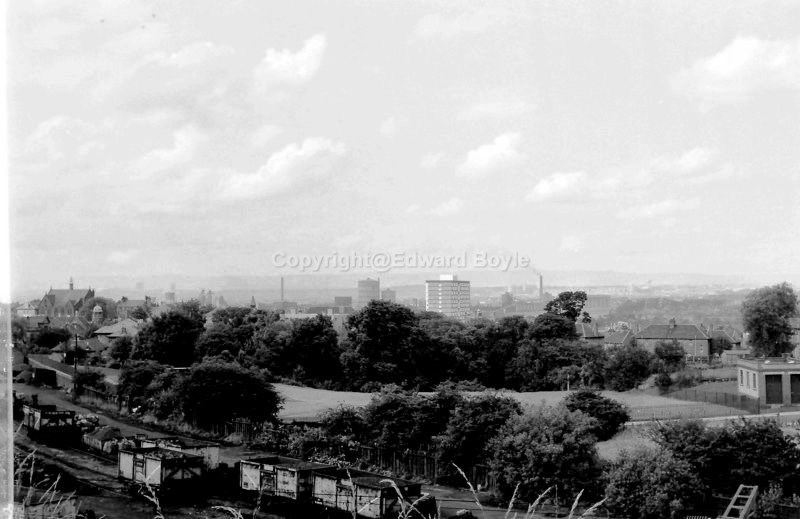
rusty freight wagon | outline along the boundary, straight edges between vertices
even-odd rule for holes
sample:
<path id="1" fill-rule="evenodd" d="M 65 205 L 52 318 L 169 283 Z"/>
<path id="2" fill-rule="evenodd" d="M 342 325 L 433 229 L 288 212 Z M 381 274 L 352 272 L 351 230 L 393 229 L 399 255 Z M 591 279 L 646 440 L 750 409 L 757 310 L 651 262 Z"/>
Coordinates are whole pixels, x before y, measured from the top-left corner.
<path id="1" fill-rule="evenodd" d="M 35 403 L 22 405 L 23 423 L 28 435 L 32 439 L 46 443 L 69 445 L 76 445 L 80 439 L 80 431 L 75 422 L 75 412 L 59 408 L 54 405 L 42 405 Z"/>
<path id="2" fill-rule="evenodd" d="M 420 484 L 396 478 L 389 478 L 376 474 L 350 469 L 330 469 L 315 472 L 313 476 L 313 497 L 315 503 L 353 515 L 354 511 L 359 516 L 372 519 L 383 519 L 397 517 L 405 506 L 406 510 L 422 496 Z"/>
<path id="3" fill-rule="evenodd" d="M 199 455 L 204 458 L 205 468 L 209 470 L 213 470 L 218 468 L 219 464 L 220 445 L 217 443 L 198 440 L 191 440 L 174 437 L 162 437 L 158 438 L 142 438 L 140 441 L 140 447 L 159 447 L 170 450 Z"/>
<path id="4" fill-rule="evenodd" d="M 299 459 L 274 455 L 252 459 L 239 461 L 239 486 L 242 490 L 259 492 L 264 496 L 279 497 L 301 502 L 312 502 L 312 480 L 314 471 L 322 469 L 328 469 L 333 466 L 319 463 L 303 461 Z"/>
<path id="5" fill-rule="evenodd" d="M 196 494 L 203 480 L 204 470 L 204 460 L 202 456 L 156 447 L 146 448 L 121 448 L 118 453 L 118 478 L 129 483 L 129 490 L 133 493 L 139 494 L 145 492 L 146 487 L 150 487 L 154 493 L 160 496 L 187 495 L 192 492 Z"/>

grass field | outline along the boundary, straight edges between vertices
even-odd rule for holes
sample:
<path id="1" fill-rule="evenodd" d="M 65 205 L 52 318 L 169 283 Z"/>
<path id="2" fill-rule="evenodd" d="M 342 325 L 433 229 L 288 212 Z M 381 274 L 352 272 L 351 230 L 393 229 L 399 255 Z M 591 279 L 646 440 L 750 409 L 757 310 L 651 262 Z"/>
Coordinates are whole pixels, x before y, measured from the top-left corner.
<path id="1" fill-rule="evenodd" d="M 624 404 L 629 407 L 633 419 L 661 419 L 733 415 L 742 414 L 740 410 L 717 405 L 685 401 L 639 392 L 626 392 L 602 391 L 603 395 Z M 282 384 L 273 384 L 284 398 L 284 407 L 279 416 L 282 420 L 313 421 L 324 411 L 342 404 L 356 406 L 368 405 L 372 395 L 365 393 L 332 391 L 293 386 Z M 533 407 L 541 405 L 556 405 L 570 392 L 564 391 L 538 392 L 521 392 L 499 391 L 495 393 L 515 398 L 525 407 Z"/>

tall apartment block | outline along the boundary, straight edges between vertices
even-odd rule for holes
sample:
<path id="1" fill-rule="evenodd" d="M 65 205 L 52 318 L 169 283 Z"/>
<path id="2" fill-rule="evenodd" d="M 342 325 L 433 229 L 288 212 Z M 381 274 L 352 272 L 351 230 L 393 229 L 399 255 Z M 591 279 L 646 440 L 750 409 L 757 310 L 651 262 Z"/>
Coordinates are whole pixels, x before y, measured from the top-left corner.
<path id="1" fill-rule="evenodd" d="M 358 281 L 358 300 L 357 300 L 359 308 L 366 306 L 371 300 L 380 300 L 380 280 L 368 278 L 367 279 Z"/>
<path id="2" fill-rule="evenodd" d="M 470 305 L 470 281 L 459 281 L 455 275 L 441 275 L 438 280 L 428 280 L 425 284 L 425 290 L 426 294 L 425 305 L 427 311 L 438 312 L 443 314 L 448 317 L 459 319 L 465 319 L 471 316 Z"/>

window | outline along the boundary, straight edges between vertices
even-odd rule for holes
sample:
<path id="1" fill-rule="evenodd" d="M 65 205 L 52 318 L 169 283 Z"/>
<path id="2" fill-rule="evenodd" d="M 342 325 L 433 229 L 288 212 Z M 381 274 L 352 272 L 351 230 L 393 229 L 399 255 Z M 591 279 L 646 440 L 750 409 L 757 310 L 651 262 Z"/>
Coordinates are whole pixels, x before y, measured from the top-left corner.
<path id="1" fill-rule="evenodd" d="M 740 369 L 739 372 L 739 385 L 742 386 L 744 385 L 744 370 Z"/>

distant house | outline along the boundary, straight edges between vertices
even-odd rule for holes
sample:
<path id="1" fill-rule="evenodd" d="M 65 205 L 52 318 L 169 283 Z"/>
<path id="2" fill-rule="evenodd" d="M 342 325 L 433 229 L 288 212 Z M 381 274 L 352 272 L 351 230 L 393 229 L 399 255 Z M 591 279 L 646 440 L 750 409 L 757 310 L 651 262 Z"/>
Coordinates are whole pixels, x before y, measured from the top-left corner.
<path id="1" fill-rule="evenodd" d="M 124 297 L 116 304 L 117 317 L 120 319 L 127 319 L 134 310 L 138 308 L 147 308 L 150 304 L 150 299 L 146 297 L 145 299 L 128 299 Z"/>
<path id="2" fill-rule="evenodd" d="M 668 325 L 650 325 L 634 335 L 638 346 L 652 353 L 659 343 L 676 341 L 684 350 L 688 360 L 708 360 L 710 356 L 710 338 L 698 325 L 677 325 L 675 319 L 671 319 Z"/>
<path id="3" fill-rule="evenodd" d="M 576 332 L 581 340 L 583 340 L 591 344 L 603 345 L 604 341 L 604 334 L 598 331 L 597 324 L 575 322 Z"/>
<path id="4" fill-rule="evenodd" d="M 126 336 L 133 338 L 138 334 L 141 326 L 141 322 L 131 318 L 125 318 L 115 323 L 101 327 L 94 332 L 94 335 L 104 344 L 110 344 L 115 339 Z"/>
<path id="5" fill-rule="evenodd" d="M 74 289 L 72 279 L 70 279 L 69 285 L 69 289 L 51 289 L 42 299 L 39 303 L 37 309 L 37 315 L 41 315 L 51 317 L 74 317 L 85 302 L 95 296 L 94 290 L 90 289 Z"/>
<path id="6" fill-rule="evenodd" d="M 604 348 L 608 348 L 628 346 L 634 343 L 634 332 L 630 330 L 621 330 L 607 333 L 603 339 L 603 344 Z"/>
<path id="7" fill-rule="evenodd" d="M 18 307 L 14 310 L 17 317 L 32 317 L 36 315 L 38 305 L 38 301 L 34 302 L 29 302 L 22 305 Z"/>

